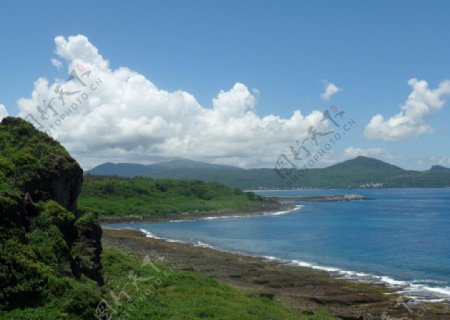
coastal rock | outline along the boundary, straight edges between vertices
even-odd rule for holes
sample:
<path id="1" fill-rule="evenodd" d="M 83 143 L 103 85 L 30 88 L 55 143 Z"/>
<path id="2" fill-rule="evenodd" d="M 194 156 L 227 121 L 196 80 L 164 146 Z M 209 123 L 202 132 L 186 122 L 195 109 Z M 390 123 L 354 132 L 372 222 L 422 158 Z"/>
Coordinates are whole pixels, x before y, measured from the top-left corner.
<path id="1" fill-rule="evenodd" d="M 50 154 L 50 165 L 47 170 L 39 172 L 39 177 L 31 179 L 22 185 L 22 191 L 30 194 L 34 202 L 44 201 L 50 199 L 54 200 L 70 211 L 76 211 L 76 201 L 80 193 L 83 180 L 83 171 L 78 165 L 70 168 L 64 168 L 64 159 L 58 158 Z"/>
<path id="2" fill-rule="evenodd" d="M 100 258 L 102 250 L 101 240 L 102 232 L 95 213 L 77 209 L 77 199 L 80 193 L 83 181 L 83 171 L 79 165 L 58 142 L 20 118 L 6 117 L 0 124 L 0 284 L 0 311 L 44 305 L 51 302 L 53 292 L 66 293 L 66 300 L 77 299 L 69 284 L 83 277 L 93 279 L 99 286 L 103 284 L 102 268 Z M 75 285 L 78 289 L 95 294 L 95 290 L 83 279 Z"/>
<path id="3" fill-rule="evenodd" d="M 8 117 L 3 119 L 0 125 L 0 131 L 9 137 L 2 142 L 2 153 L 6 153 L 7 165 L 3 164 L 3 170 L 5 175 L 9 175 L 15 185 L 24 195 L 29 194 L 34 202 L 43 201 L 50 199 L 54 200 L 70 211 L 76 211 L 76 201 L 81 191 L 81 187 L 83 182 L 83 171 L 79 165 L 67 152 L 59 143 L 47 135 L 37 130 L 30 124 L 19 118 Z"/>
<path id="4" fill-rule="evenodd" d="M 102 234 L 102 230 L 99 224 L 85 219 L 81 219 L 75 223 L 76 234 L 76 238 L 72 246 L 72 255 L 74 258 L 74 265 L 73 270 L 77 277 L 81 276 L 83 274 L 96 281 L 98 284 L 103 285 L 104 282 L 102 272 L 101 259 L 102 247 L 101 242 Z M 78 249 L 81 254 L 76 256 L 74 248 Z"/>

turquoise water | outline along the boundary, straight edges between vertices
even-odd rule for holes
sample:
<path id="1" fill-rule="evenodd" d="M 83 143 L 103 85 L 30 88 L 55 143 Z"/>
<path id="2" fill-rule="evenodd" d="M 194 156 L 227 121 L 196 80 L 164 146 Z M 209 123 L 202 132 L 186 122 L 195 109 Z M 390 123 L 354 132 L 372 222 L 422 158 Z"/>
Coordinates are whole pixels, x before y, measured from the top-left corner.
<path id="1" fill-rule="evenodd" d="M 111 228 L 132 228 L 145 231 L 150 236 L 158 237 L 192 243 L 196 245 L 209 246 L 224 250 L 243 253 L 281 260 L 287 263 L 313 267 L 326 270 L 339 277 L 385 283 L 401 292 L 419 299 L 435 300 L 444 299 L 450 302 L 450 189 L 364 189 L 346 190 L 279 191 L 258 192 L 264 195 L 302 196 L 308 195 L 355 194 L 371 197 L 372 200 L 345 202 L 298 202 L 299 207 L 292 212 L 254 217 L 236 217 L 155 223 L 116 224 L 105 226 Z"/>

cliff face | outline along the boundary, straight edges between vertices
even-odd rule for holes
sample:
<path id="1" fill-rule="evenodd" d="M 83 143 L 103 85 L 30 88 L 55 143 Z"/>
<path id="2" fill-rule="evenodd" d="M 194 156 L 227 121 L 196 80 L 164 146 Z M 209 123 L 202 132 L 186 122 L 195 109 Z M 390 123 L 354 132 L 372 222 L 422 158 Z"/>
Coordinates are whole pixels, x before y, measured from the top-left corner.
<path id="1" fill-rule="evenodd" d="M 103 284 L 100 259 L 101 248 L 101 230 L 94 213 L 77 209 L 77 199 L 82 187 L 83 171 L 78 164 L 59 143 L 21 119 L 9 117 L 0 122 L 0 284 L 0 311 L 18 308 L 41 306 L 49 303 L 54 295 L 59 296 L 66 293 L 69 300 L 76 298 L 73 292 L 69 292 L 75 285 L 95 295 L 96 291 L 89 279 L 94 280 L 99 285 Z"/>
<path id="2" fill-rule="evenodd" d="M 32 126 L 20 118 L 6 117 L 1 123 L 0 129 L 2 134 L 0 154 L 3 158 L 0 169 L 6 177 L 12 180 L 12 184 L 22 192 L 30 194 L 34 202 L 53 199 L 70 211 L 76 211 L 76 201 L 81 190 L 83 179 L 83 171 L 78 164 L 59 143 L 45 134 L 38 131 Z"/>
<path id="3" fill-rule="evenodd" d="M 83 170 L 78 166 L 71 168 L 64 168 L 64 159 L 55 159 L 54 155 L 49 155 L 50 160 L 48 170 L 40 171 L 38 177 L 35 177 L 24 183 L 21 187 L 21 192 L 29 194 L 34 202 L 44 201 L 50 199 L 54 200 L 67 209 L 71 211 L 76 211 L 76 201 L 80 193 L 83 180 Z"/>

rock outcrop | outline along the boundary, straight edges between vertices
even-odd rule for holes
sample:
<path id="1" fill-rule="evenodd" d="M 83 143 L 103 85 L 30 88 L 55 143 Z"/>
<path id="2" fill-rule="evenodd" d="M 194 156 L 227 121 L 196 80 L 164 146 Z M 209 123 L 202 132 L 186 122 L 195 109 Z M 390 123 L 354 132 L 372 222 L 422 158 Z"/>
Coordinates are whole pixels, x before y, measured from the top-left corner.
<path id="1" fill-rule="evenodd" d="M 0 124 L 0 284 L 0 311 L 46 304 L 56 292 L 65 292 L 70 289 L 67 283 L 81 281 L 78 286 L 92 291 L 91 284 L 85 282 L 84 278 L 92 279 L 99 285 L 103 284 L 102 270 L 100 256 L 102 251 L 101 240 L 101 230 L 95 213 L 77 209 L 77 199 L 83 183 L 83 171 L 78 164 L 59 143 L 47 135 L 37 130 L 30 124 L 19 118 L 6 117 Z M 68 299 L 73 299 L 73 293 L 67 293 Z"/>
<path id="2" fill-rule="evenodd" d="M 10 172 L 11 178 L 15 179 L 14 183 L 24 194 L 28 193 L 34 202 L 52 199 L 54 200 L 70 211 L 76 211 L 76 201 L 80 193 L 83 180 L 83 171 L 76 161 L 72 158 L 60 144 L 45 134 L 36 130 L 32 125 L 19 118 L 8 117 L 2 120 L 0 130 L 9 136 L 9 139 L 3 139 L 0 154 L 7 157 L 8 162 L 14 167 L 14 171 Z M 6 176 L 9 170 L 5 170 Z"/>

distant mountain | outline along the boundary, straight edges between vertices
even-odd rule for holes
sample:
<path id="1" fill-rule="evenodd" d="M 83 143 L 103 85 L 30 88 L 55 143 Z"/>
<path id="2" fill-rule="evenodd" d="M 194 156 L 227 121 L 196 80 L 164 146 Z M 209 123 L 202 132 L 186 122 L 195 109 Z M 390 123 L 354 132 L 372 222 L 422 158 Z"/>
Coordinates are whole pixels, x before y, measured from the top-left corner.
<path id="1" fill-rule="evenodd" d="M 450 168 L 445 167 L 440 165 L 436 165 L 432 166 L 428 171 L 431 172 L 450 172 Z"/>
<path id="2" fill-rule="evenodd" d="M 175 159 L 154 164 L 148 165 L 129 163 L 114 163 L 108 162 L 95 167 L 91 170 L 86 171 L 87 174 L 96 175 L 105 175 L 110 176 L 114 175 L 122 177 L 149 176 L 159 177 L 160 176 L 165 177 L 165 175 L 174 176 L 181 178 L 184 176 L 187 178 L 195 178 L 201 171 L 210 171 L 214 172 L 218 171 L 239 170 L 244 170 L 237 167 L 224 165 L 213 164 L 202 162 L 185 159 Z"/>
<path id="3" fill-rule="evenodd" d="M 99 165 L 86 173 L 94 175 L 115 175 L 123 177 L 144 176 L 155 178 L 188 179 L 198 179 L 208 181 L 216 181 L 230 186 L 248 189 L 261 189 L 312 188 L 340 188 L 381 187 L 450 187 L 450 169 L 440 166 L 434 166 L 426 171 L 405 170 L 396 166 L 374 158 L 360 156 L 322 169 L 306 169 L 297 181 L 288 180 L 291 176 L 283 179 L 271 168 L 260 169 L 246 169 L 230 166 L 212 164 L 183 159 L 173 160 L 150 165 L 126 163 L 119 164 L 107 163 Z"/>
<path id="4" fill-rule="evenodd" d="M 225 165 L 207 163 L 185 159 L 175 159 L 171 160 L 162 162 L 150 165 L 150 167 L 161 169 L 188 169 L 186 168 L 193 169 L 239 169 L 238 167 Z"/>
<path id="5" fill-rule="evenodd" d="M 110 176 L 115 175 L 124 177 L 128 177 L 139 176 L 144 175 L 145 176 L 152 173 L 151 170 L 148 170 L 147 166 L 141 164 L 127 163 L 114 163 L 108 162 L 95 167 L 91 170 L 85 171 L 85 174 L 101 175 Z"/>
<path id="6" fill-rule="evenodd" d="M 404 169 L 377 159 L 372 158 L 363 156 L 359 156 L 355 158 L 328 167 L 327 170 L 366 170 L 382 172 L 392 172 L 396 173 L 403 172 Z"/>

